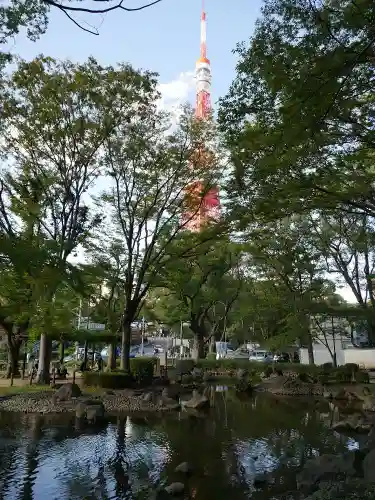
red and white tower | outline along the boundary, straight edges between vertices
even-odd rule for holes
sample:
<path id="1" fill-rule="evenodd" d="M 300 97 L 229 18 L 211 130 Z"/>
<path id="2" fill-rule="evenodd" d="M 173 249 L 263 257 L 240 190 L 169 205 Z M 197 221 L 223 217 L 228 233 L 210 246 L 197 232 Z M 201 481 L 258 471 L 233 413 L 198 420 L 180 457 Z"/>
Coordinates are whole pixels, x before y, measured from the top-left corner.
<path id="1" fill-rule="evenodd" d="M 193 231 L 200 231 L 203 226 L 211 221 L 219 220 L 220 212 L 220 206 L 219 191 L 216 186 L 208 190 L 204 195 L 202 200 L 202 193 L 206 192 L 206 187 L 202 181 L 198 179 L 190 185 L 187 191 L 192 199 L 196 198 L 198 206 L 192 214 L 186 214 L 187 223 L 186 228 Z M 212 78 L 210 61 L 207 57 L 206 42 L 206 14 L 204 10 L 204 5 L 202 4 L 201 24 L 200 57 L 196 64 L 196 105 L 195 114 L 197 119 L 207 119 L 211 111 L 211 82 Z M 204 158 L 209 156 L 209 152 L 203 149 L 198 155 L 204 162 Z"/>

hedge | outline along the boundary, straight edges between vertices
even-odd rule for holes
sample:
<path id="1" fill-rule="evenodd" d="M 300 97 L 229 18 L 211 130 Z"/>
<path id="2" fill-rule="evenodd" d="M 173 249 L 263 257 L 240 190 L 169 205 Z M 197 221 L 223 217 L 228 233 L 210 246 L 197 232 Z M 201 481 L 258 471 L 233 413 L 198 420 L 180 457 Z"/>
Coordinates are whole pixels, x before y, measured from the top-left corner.
<path id="1" fill-rule="evenodd" d="M 368 383 L 369 380 L 368 373 L 360 370 L 358 365 L 352 363 L 334 368 L 330 362 L 320 366 L 316 365 L 306 365 L 298 363 L 273 363 L 252 362 L 246 359 L 218 359 L 207 358 L 198 361 L 197 366 L 207 372 L 213 372 L 230 375 L 240 368 L 244 369 L 252 375 L 258 375 L 262 373 L 269 375 L 273 367 L 276 371 L 287 372 L 293 372 L 302 375 L 308 376 L 324 384 L 335 383 L 349 383 L 353 381 L 360 383 Z"/>
<path id="2" fill-rule="evenodd" d="M 153 379 L 155 366 L 157 361 L 156 358 L 143 357 L 130 358 L 130 368 L 131 374 L 135 380 L 139 383 L 150 383 Z"/>
<path id="3" fill-rule="evenodd" d="M 146 385 L 152 382 L 154 374 L 154 367 L 156 362 L 156 358 L 142 357 L 130 359 L 130 373 L 118 370 L 115 370 L 110 372 L 84 371 L 82 375 L 84 384 L 87 386 L 92 386 L 110 389 L 118 389 L 131 387 L 134 383 Z"/>
<path id="4" fill-rule="evenodd" d="M 110 372 L 88 371 L 84 371 L 82 374 L 83 382 L 85 386 L 90 386 L 99 387 L 107 389 L 122 389 L 127 388 L 132 386 L 134 382 L 132 377 L 129 373 L 125 372 Z"/>

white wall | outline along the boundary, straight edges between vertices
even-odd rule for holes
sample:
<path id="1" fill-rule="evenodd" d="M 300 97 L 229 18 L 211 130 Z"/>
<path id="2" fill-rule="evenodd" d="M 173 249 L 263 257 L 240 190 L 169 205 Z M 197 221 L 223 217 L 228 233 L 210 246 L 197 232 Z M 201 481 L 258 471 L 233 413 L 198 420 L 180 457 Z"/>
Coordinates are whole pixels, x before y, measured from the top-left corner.
<path id="1" fill-rule="evenodd" d="M 375 368 L 375 349 L 371 348 L 352 348 L 344 350 L 345 363 L 355 363 L 361 365 L 365 368 Z"/>
<path id="2" fill-rule="evenodd" d="M 375 368 L 375 349 L 359 348 L 350 348 L 348 349 L 338 349 L 336 353 L 338 365 L 343 365 L 347 363 L 355 363 L 366 368 Z M 328 350 L 323 346 L 320 347 L 316 345 L 314 347 L 314 358 L 316 366 L 333 361 Z M 309 363 L 307 348 L 302 348 L 300 351 L 300 362 L 304 365 Z"/>
<path id="3" fill-rule="evenodd" d="M 329 351 L 325 346 L 321 345 L 314 345 L 313 349 L 314 355 L 314 360 L 316 365 L 321 365 L 325 363 L 332 363 L 332 359 L 331 355 Z M 338 365 L 345 364 L 344 355 L 344 351 L 336 345 L 336 356 Z M 308 352 L 307 348 L 300 348 L 300 362 L 303 364 L 309 364 Z"/>

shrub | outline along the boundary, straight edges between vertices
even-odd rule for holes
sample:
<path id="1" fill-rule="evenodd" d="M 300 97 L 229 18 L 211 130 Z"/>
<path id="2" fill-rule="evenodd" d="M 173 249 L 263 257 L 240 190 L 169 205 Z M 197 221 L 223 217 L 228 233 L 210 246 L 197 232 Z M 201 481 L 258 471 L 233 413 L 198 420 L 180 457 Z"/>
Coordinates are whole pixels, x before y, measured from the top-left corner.
<path id="1" fill-rule="evenodd" d="M 188 359 L 179 359 L 181 360 L 176 360 L 175 372 L 177 376 L 187 375 L 191 373 L 195 366 L 195 364 L 194 360 Z"/>
<path id="2" fill-rule="evenodd" d="M 333 363 L 331 362 L 326 362 L 328 363 L 324 363 L 321 365 L 321 369 L 324 370 L 331 370 L 335 367 L 333 367 Z"/>
<path id="3" fill-rule="evenodd" d="M 355 363 L 346 363 L 343 367 L 343 368 L 352 373 L 353 372 L 358 372 L 359 370 L 359 365 Z"/>
<path id="4" fill-rule="evenodd" d="M 90 386 L 99 387 L 107 389 L 121 389 L 130 387 L 133 383 L 133 379 L 131 375 L 126 372 L 115 371 L 111 372 L 85 371 L 82 374 L 83 382 L 85 386 Z"/>
<path id="5" fill-rule="evenodd" d="M 369 375 L 367 371 L 362 371 L 360 370 L 355 373 L 355 381 L 358 383 L 369 384 L 370 382 Z"/>
<path id="6" fill-rule="evenodd" d="M 209 360 L 216 360 L 216 353 L 209 353 L 206 355 L 206 359 Z"/>
<path id="7" fill-rule="evenodd" d="M 306 383 L 310 381 L 310 378 L 307 373 L 299 373 L 298 375 L 298 379 L 302 382 Z"/>
<path id="8" fill-rule="evenodd" d="M 267 370 L 273 369 L 273 365 L 269 363 L 256 362 L 252 362 L 246 359 L 224 359 L 214 360 L 205 358 L 198 361 L 197 366 L 208 372 L 217 371 L 226 372 L 235 371 L 239 368 L 243 368 L 251 373 L 257 374 L 266 373 Z M 274 365 L 275 369 L 287 372 L 306 373 L 312 375 L 319 373 L 320 367 L 313 365 L 305 365 L 297 363 L 278 363 Z"/>
<path id="9" fill-rule="evenodd" d="M 147 384 L 152 382 L 154 375 L 154 369 L 156 362 L 156 358 L 142 357 L 138 357 L 130 359 L 130 368 L 131 374 L 135 381 L 141 384 Z"/>

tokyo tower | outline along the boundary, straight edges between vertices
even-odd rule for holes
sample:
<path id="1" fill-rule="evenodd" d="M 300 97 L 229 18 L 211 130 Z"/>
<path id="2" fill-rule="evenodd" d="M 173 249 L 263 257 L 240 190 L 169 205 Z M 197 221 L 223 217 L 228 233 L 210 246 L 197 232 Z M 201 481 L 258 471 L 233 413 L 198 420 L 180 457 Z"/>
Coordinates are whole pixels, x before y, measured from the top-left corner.
<path id="1" fill-rule="evenodd" d="M 193 207 L 191 213 L 186 213 L 184 217 L 186 223 L 185 227 L 192 231 L 200 231 L 202 227 L 211 221 L 215 221 L 219 219 L 220 213 L 220 203 L 218 186 L 213 187 L 208 190 L 203 181 L 197 180 L 191 183 L 187 190 L 187 195 L 197 203 Z M 202 4 L 201 23 L 200 50 L 200 57 L 196 63 L 196 68 L 195 72 L 196 78 L 196 102 L 195 115 L 197 119 L 204 120 L 210 116 L 211 110 L 211 82 L 212 78 L 210 61 L 207 57 L 206 42 L 206 14 Z M 206 156 L 207 158 L 210 153 L 205 151 L 204 146 L 197 156 L 203 161 Z"/>

